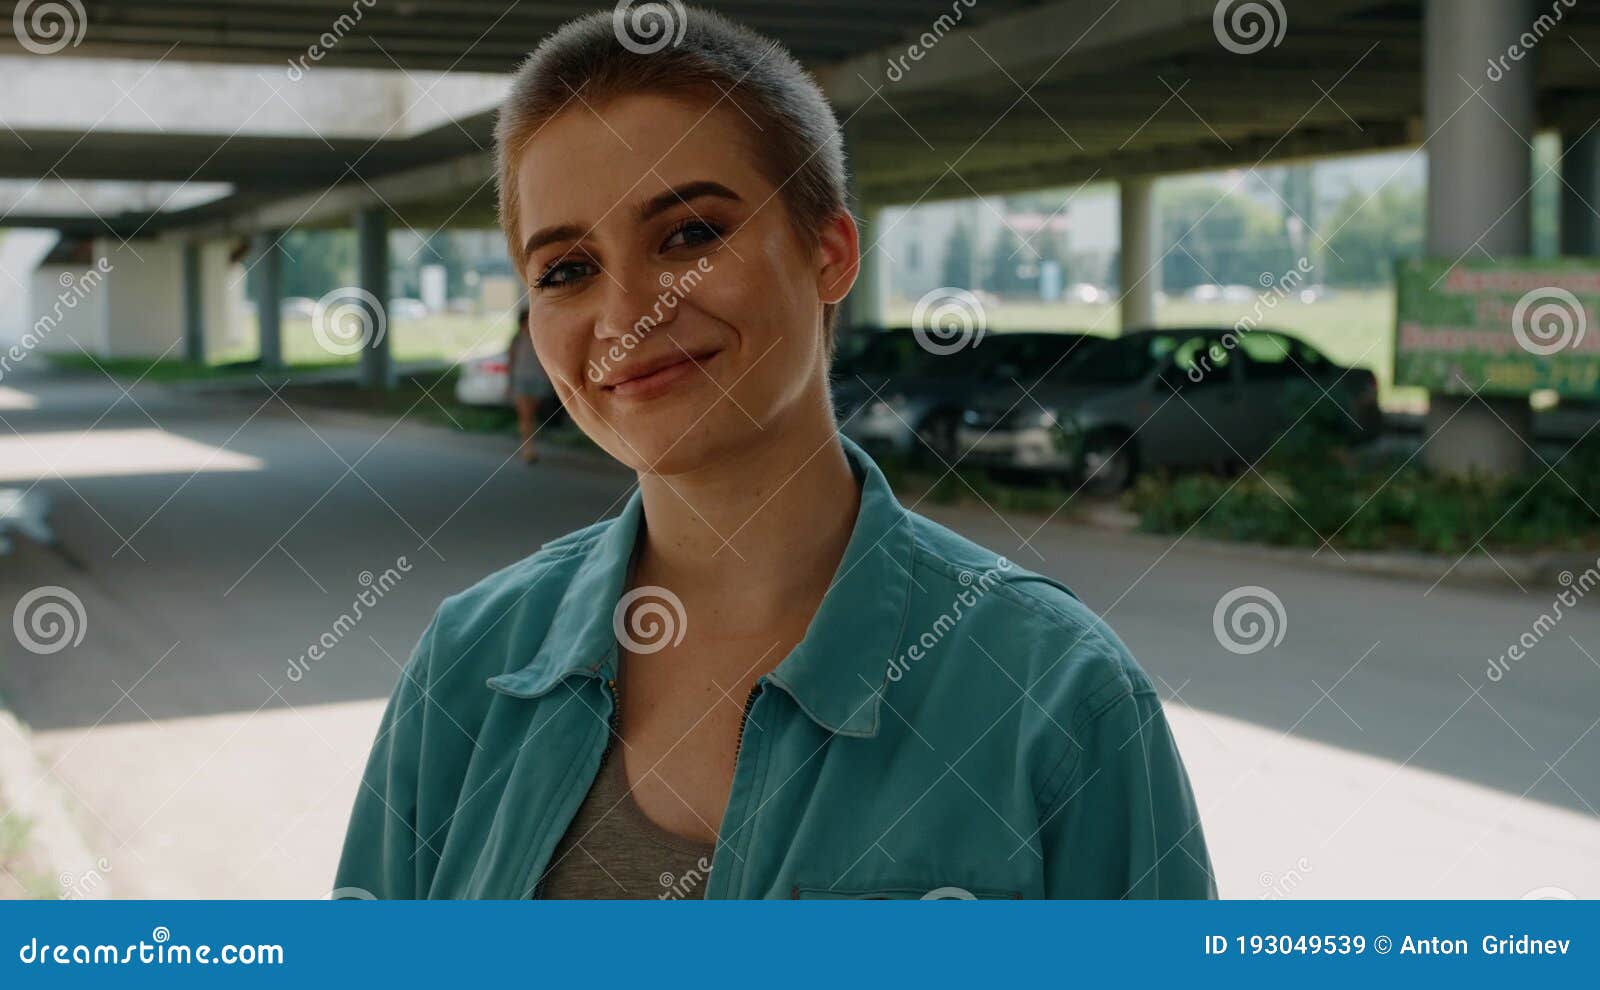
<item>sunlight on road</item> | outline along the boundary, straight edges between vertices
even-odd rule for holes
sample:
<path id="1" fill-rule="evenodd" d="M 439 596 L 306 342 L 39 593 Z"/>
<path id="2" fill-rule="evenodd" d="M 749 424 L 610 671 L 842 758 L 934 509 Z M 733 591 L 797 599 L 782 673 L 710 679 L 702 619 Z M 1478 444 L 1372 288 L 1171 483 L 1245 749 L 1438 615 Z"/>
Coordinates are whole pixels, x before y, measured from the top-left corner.
<path id="1" fill-rule="evenodd" d="M 25 481 L 46 478 L 100 477 L 154 474 L 263 470 L 264 462 L 260 459 L 152 428 L 53 432 L 0 437 L 0 481 Z"/>

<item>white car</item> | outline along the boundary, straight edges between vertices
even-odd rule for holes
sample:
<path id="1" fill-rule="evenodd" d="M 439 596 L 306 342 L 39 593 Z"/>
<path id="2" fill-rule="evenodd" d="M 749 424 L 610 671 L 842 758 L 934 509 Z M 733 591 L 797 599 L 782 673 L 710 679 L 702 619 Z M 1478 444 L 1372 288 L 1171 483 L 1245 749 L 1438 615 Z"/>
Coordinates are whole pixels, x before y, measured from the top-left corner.
<path id="1" fill-rule="evenodd" d="M 461 361 L 456 386 L 456 398 L 461 404 L 484 406 L 509 406 L 509 383 L 510 367 L 508 357 L 504 350 L 496 350 L 466 357 Z"/>

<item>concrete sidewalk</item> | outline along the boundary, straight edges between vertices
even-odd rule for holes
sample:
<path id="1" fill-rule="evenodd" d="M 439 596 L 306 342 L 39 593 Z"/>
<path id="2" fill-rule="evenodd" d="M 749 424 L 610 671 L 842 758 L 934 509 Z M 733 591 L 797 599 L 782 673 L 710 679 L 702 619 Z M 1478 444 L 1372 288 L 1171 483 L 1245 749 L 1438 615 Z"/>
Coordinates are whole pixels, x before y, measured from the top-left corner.
<path id="1" fill-rule="evenodd" d="M 288 407 L 281 401 L 136 389 L 136 406 L 105 381 L 7 380 L 36 405 L 6 412 L 0 444 L 64 467 L 38 483 L 56 499 L 56 530 L 86 571 L 29 547 L 0 561 L 0 594 L 11 604 L 41 585 L 66 587 L 81 601 L 85 635 L 80 646 L 43 657 L 5 639 L 0 689 L 30 726 L 47 774 L 77 807 L 89 855 L 108 861 L 117 897 L 325 897 L 350 804 L 383 703 L 437 601 L 561 534 L 616 512 L 632 483 L 627 472 L 589 455 L 551 448 L 533 469 L 516 462 L 511 438 L 462 435 L 432 425 Z M 1547 886 L 1600 897 L 1600 609 L 1588 602 L 1565 616 L 1524 659 L 1492 681 L 1486 665 L 1534 628 L 1550 597 L 1505 586 L 1438 586 L 1222 553 L 1202 544 L 1060 524 L 973 507 L 916 508 L 1028 567 L 1062 579 L 1112 624 L 1157 682 L 1184 750 L 1225 896 L 1516 897 Z M 1282 643 L 1252 654 L 1226 649 L 1213 624 L 1220 599 L 1247 585 L 1268 590 L 1282 605 Z M 404 556 L 411 569 L 318 661 L 291 678 L 291 662 L 335 629 L 360 591 Z"/>

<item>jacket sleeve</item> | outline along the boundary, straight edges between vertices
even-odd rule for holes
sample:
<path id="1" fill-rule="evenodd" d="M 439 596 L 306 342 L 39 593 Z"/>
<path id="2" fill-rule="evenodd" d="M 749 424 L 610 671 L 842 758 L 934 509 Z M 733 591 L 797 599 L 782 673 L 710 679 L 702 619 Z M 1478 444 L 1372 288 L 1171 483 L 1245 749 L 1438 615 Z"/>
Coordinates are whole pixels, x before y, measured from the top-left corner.
<path id="1" fill-rule="evenodd" d="M 418 796 L 426 696 L 437 617 L 425 628 L 387 704 L 356 795 L 334 881 L 334 899 L 416 899 L 426 897 L 427 881 L 435 856 L 420 832 Z"/>
<path id="2" fill-rule="evenodd" d="M 1045 807 L 1040 836 L 1048 897 L 1056 899 L 1123 899 L 1127 898 L 1210 899 L 1218 896 L 1194 794 L 1158 697 L 1148 688 L 1122 696 L 1088 720 L 1081 730 L 1074 731 L 1075 742 Z"/>

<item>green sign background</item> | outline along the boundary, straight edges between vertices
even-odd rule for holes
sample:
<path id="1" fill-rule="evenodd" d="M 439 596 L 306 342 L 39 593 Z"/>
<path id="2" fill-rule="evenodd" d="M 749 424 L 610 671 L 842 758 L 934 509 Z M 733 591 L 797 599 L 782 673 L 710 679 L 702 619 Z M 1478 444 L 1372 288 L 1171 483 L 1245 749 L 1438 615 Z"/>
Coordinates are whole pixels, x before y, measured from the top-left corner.
<path id="1" fill-rule="evenodd" d="M 1600 397 L 1600 258 L 1526 258 L 1489 260 L 1404 259 L 1397 264 L 1394 380 L 1396 385 L 1417 385 L 1445 394 L 1523 395 L 1546 388 L 1568 397 Z"/>

